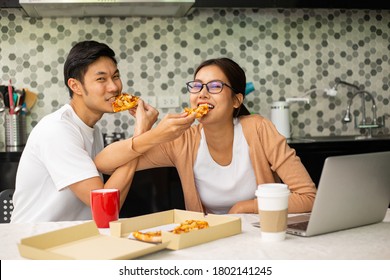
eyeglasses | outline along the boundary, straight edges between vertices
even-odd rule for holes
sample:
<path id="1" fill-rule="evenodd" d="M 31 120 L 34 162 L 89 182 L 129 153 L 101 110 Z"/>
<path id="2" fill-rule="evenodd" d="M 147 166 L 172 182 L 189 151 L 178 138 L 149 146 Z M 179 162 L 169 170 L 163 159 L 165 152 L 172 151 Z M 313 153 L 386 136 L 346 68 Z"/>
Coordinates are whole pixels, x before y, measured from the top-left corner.
<path id="1" fill-rule="evenodd" d="M 221 81 L 217 80 L 214 81 L 211 81 L 205 84 L 202 83 L 197 81 L 191 81 L 186 83 L 188 92 L 191 93 L 195 94 L 201 92 L 201 91 L 205 85 L 207 90 L 207 91 L 212 94 L 216 94 L 220 93 L 223 89 L 224 85 L 236 92 L 236 90 L 227 84 Z"/>

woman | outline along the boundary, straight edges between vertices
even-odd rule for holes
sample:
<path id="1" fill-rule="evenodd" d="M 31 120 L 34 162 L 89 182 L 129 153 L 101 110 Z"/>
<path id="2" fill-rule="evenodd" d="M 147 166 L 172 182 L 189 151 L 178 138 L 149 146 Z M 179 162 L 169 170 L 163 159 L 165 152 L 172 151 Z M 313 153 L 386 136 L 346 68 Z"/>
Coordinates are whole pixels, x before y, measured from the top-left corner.
<path id="1" fill-rule="evenodd" d="M 315 186 L 294 150 L 289 147 L 284 137 L 278 133 L 274 125 L 267 119 L 259 115 L 250 115 L 247 109 L 242 105 L 244 97 L 246 78 L 244 71 L 238 64 L 227 58 L 219 58 L 205 61 L 196 69 L 193 81 L 187 83 L 187 88 L 190 93 L 190 101 L 191 107 L 196 107 L 202 104 L 208 104 L 209 112 L 199 120 L 199 124 L 193 126 L 177 139 L 170 142 L 156 145 L 144 153 L 139 158 L 137 170 L 167 166 L 175 166 L 180 177 L 187 210 L 219 214 L 232 213 L 257 213 L 258 209 L 255 197 L 255 191 L 258 184 L 275 182 L 279 178 L 290 187 L 291 193 L 289 200 L 289 213 L 306 212 L 311 211 L 316 192 Z M 95 162 L 99 169 L 105 172 L 109 172 L 128 161 L 128 156 L 113 149 L 107 149 L 96 157 Z"/>

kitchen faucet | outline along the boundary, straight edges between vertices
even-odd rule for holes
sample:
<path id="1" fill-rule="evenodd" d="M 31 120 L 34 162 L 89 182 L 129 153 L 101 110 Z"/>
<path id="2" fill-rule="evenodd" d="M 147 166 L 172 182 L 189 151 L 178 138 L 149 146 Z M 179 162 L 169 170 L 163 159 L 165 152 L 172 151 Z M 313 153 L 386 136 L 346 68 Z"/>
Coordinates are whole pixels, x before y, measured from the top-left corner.
<path id="1" fill-rule="evenodd" d="M 378 123 L 377 116 L 377 109 L 375 100 L 372 94 L 369 92 L 365 90 L 358 90 L 360 91 L 356 91 L 348 101 L 348 103 L 346 113 L 343 119 L 342 118 L 343 123 L 347 123 L 351 122 L 352 117 L 351 116 L 351 108 L 353 99 L 358 95 L 362 96 L 361 97 L 362 103 L 361 113 L 362 111 L 362 118 L 360 123 L 358 125 L 357 118 L 356 116 L 355 119 L 355 128 L 364 129 L 369 129 L 369 136 L 372 136 L 372 128 L 377 128 L 382 127 L 383 123 Z M 367 96 L 371 99 L 372 103 L 372 121 L 371 123 L 367 123 L 366 114 L 365 101 L 365 97 Z"/>
<path id="2" fill-rule="evenodd" d="M 379 128 L 384 126 L 384 121 L 385 117 L 381 118 L 379 122 L 377 116 L 377 109 L 375 99 L 373 95 L 369 92 L 360 88 L 358 85 L 352 84 L 345 81 L 340 80 L 336 79 L 335 85 L 330 89 L 326 89 L 325 91 L 328 96 L 337 96 L 337 87 L 341 84 L 354 88 L 356 90 L 350 98 L 349 97 L 347 108 L 345 115 L 342 120 L 343 123 L 348 123 L 352 121 L 351 108 L 353 100 L 357 95 L 361 95 L 361 108 L 362 118 L 359 124 L 357 120 L 357 117 L 355 117 L 355 128 L 362 129 L 368 129 L 368 137 L 372 137 L 372 128 Z M 366 112 L 366 97 L 367 95 L 372 102 L 372 122 L 367 124 Z"/>
<path id="3" fill-rule="evenodd" d="M 328 96 L 336 96 L 337 94 L 337 89 L 340 84 L 346 85 L 347 86 L 352 87 L 359 91 L 361 89 L 358 86 L 344 81 L 338 80 L 334 86 L 330 89 L 326 89 L 325 91 Z"/>

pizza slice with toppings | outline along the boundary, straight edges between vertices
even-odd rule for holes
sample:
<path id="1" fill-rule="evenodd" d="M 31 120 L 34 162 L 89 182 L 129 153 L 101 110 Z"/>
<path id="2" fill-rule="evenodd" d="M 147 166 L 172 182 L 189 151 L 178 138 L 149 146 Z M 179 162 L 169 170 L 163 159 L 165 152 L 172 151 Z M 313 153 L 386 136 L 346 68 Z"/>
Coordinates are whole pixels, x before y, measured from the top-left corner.
<path id="1" fill-rule="evenodd" d="M 185 221 L 174 227 L 174 229 L 169 231 L 175 234 L 180 234 L 189 232 L 195 230 L 199 230 L 204 229 L 209 227 L 209 225 L 207 221 L 201 220 L 185 220 Z M 154 230 L 150 229 L 150 230 L 132 232 L 133 237 L 138 240 L 146 242 L 155 243 L 161 243 L 162 241 L 162 235 L 161 230 Z"/>
<path id="2" fill-rule="evenodd" d="M 201 104 L 196 108 L 185 108 L 184 111 L 189 115 L 195 112 L 196 114 L 196 118 L 200 118 L 207 114 L 209 110 L 208 104 Z"/>
<path id="3" fill-rule="evenodd" d="M 122 93 L 115 97 L 114 103 L 113 101 L 112 106 L 114 112 L 118 112 L 131 109 L 132 108 L 136 107 L 138 103 L 139 97 L 135 96 L 126 93 Z"/>
<path id="4" fill-rule="evenodd" d="M 178 234 L 180 234 L 195 230 L 198 230 L 210 227 L 207 221 L 199 220 L 186 220 L 183 222 L 173 230 L 173 233 Z"/>

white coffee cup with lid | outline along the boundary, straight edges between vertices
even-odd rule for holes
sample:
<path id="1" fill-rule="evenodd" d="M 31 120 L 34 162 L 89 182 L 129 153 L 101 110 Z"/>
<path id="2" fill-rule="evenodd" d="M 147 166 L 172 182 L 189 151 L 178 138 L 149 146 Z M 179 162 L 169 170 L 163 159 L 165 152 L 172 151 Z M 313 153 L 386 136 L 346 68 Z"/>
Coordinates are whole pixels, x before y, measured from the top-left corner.
<path id="1" fill-rule="evenodd" d="M 267 184 L 260 184 L 257 189 L 255 193 L 257 197 L 260 222 L 260 228 L 261 232 L 262 240 L 267 241 L 281 241 L 285 239 L 286 234 L 287 222 L 288 200 L 290 195 L 290 191 L 286 184 L 276 183 L 269 183 Z"/>

